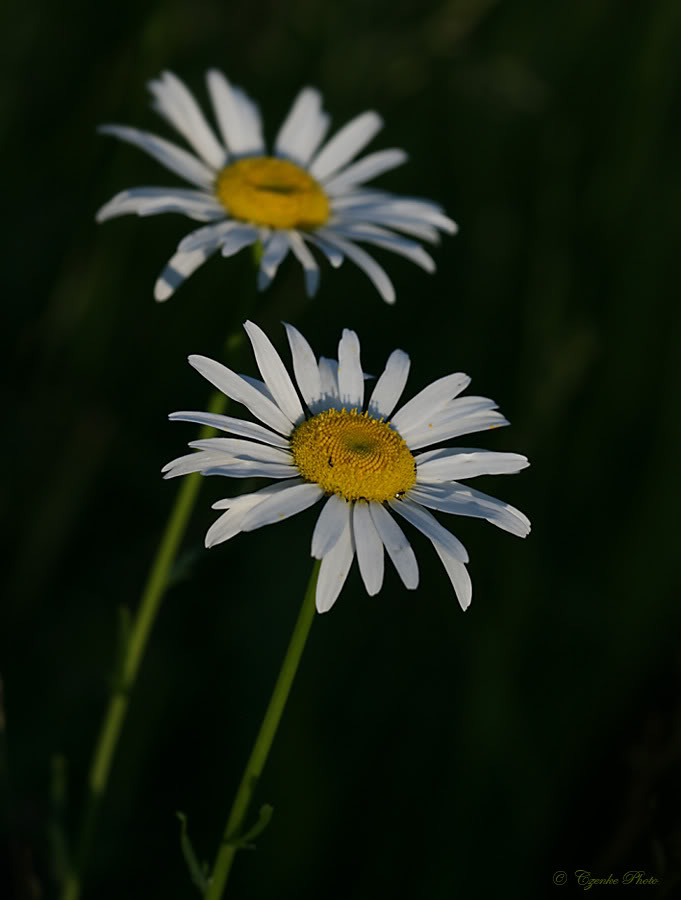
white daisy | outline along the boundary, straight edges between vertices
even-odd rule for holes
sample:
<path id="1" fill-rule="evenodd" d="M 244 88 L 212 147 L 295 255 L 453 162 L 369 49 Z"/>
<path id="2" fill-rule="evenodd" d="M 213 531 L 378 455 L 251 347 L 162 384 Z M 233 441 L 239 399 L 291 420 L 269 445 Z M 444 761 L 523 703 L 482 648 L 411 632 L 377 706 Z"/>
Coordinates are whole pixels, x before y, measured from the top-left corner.
<path id="1" fill-rule="evenodd" d="M 274 142 L 273 152 L 267 154 L 259 109 L 242 90 L 231 85 L 219 70 L 207 72 L 207 84 L 220 135 L 219 139 L 186 86 L 170 71 L 149 83 L 156 110 L 188 141 L 193 153 L 155 135 L 126 126 L 108 124 L 98 130 L 136 145 L 193 185 L 193 189 L 170 187 L 137 187 L 119 193 L 97 212 L 98 223 L 129 212 L 144 216 L 168 212 L 181 213 L 196 221 L 211 223 L 187 234 L 155 284 L 155 298 L 163 302 L 201 265 L 218 250 L 226 258 L 259 241 L 263 249 L 258 275 L 258 288 L 267 288 L 290 250 L 303 266 L 307 293 L 313 296 L 319 284 L 319 268 L 309 246 L 321 251 L 335 268 L 347 257 L 365 272 L 386 302 L 395 302 L 395 291 L 385 271 L 357 242 L 366 243 L 401 254 L 431 273 L 436 268 L 433 260 L 414 238 L 437 244 L 440 230 L 454 234 L 457 227 L 434 202 L 363 188 L 365 182 L 403 163 L 407 157 L 402 149 L 381 150 L 351 162 L 382 127 L 382 119 L 372 110 L 355 117 L 321 147 L 330 123 L 317 90 L 307 87 L 299 93 Z"/>
<path id="2" fill-rule="evenodd" d="M 464 564 L 469 560 L 464 546 L 427 509 L 484 519 L 522 538 L 530 532 L 530 520 L 514 507 L 458 482 L 480 475 L 518 472 L 530 464 L 521 454 L 456 447 L 414 452 L 456 437 L 508 424 L 490 398 L 460 395 L 471 380 L 463 373 L 450 374 L 430 384 L 392 415 L 404 389 L 411 361 L 403 350 L 394 350 L 366 403 L 358 335 L 346 329 L 339 344 L 338 359 L 316 358 L 306 339 L 291 325 L 286 325 L 295 376 L 304 407 L 283 362 L 264 332 L 252 322 L 244 323 L 263 381 L 240 375 L 204 356 L 189 356 L 189 361 L 207 380 L 233 400 L 243 405 L 264 424 L 202 412 L 175 412 L 169 418 L 209 425 L 238 437 L 200 439 L 189 444 L 197 451 L 169 462 L 163 469 L 166 478 L 197 472 L 243 478 L 264 477 L 278 480 L 255 492 L 221 500 L 212 508 L 225 510 L 206 533 L 207 548 L 238 535 L 281 520 L 325 500 L 312 537 L 311 555 L 322 561 L 316 591 L 317 611 L 328 612 L 340 593 L 355 555 L 367 593 L 374 596 L 383 585 L 384 547 L 407 589 L 416 589 L 419 577 L 416 557 L 396 518 L 403 518 L 429 538 L 442 561 L 464 611 L 471 602 L 471 582 Z"/>

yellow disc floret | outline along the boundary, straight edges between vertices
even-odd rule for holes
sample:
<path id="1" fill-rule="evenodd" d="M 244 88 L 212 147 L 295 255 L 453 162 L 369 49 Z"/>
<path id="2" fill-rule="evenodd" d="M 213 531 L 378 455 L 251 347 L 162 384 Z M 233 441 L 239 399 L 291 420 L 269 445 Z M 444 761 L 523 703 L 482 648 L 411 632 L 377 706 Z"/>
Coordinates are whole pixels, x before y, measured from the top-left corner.
<path id="1" fill-rule="evenodd" d="M 272 228 L 290 229 L 294 228 L 309 229 L 324 225 L 329 217 L 329 203 L 326 195 L 317 181 L 301 168 L 288 160 L 269 157 L 253 157 L 239 160 L 221 170 L 216 178 L 215 189 L 217 197 L 230 215 L 237 219 Z"/>
<path id="2" fill-rule="evenodd" d="M 304 422 L 296 428 L 291 437 L 291 447 L 295 463 L 304 479 L 318 484 L 328 494 L 336 494 L 348 501 L 365 500 L 382 502 L 395 498 L 410 489 L 416 481 L 416 470 L 414 458 L 401 436 L 384 421 L 371 417 L 365 412 L 329 409 Z"/>

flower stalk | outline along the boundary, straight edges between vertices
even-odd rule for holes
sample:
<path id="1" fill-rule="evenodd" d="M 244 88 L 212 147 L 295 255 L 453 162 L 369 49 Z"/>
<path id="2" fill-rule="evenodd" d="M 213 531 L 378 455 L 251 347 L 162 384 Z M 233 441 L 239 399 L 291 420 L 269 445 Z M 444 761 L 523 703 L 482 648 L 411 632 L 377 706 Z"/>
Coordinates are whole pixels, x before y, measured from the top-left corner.
<path id="1" fill-rule="evenodd" d="M 320 565 L 320 561 L 315 561 L 295 626 L 268 706 L 240 783 L 224 830 L 222 842 L 218 851 L 204 900 L 221 900 L 236 852 L 254 835 L 254 828 L 244 835 L 243 826 L 257 785 L 268 757 L 303 651 L 315 613 L 315 594 Z M 261 820 L 265 811 L 272 808 L 262 807 Z M 265 825 L 270 816 L 266 812 Z"/>

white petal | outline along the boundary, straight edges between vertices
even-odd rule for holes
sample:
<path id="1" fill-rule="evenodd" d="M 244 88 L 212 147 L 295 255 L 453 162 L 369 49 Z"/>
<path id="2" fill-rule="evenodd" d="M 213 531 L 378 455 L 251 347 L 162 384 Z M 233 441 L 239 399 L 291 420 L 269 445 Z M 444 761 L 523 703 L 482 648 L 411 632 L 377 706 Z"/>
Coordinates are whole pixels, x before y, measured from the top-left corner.
<path id="1" fill-rule="evenodd" d="M 315 158 L 310 166 L 309 171 L 316 179 L 321 180 L 325 179 L 347 163 L 372 139 L 382 126 L 383 122 L 379 115 L 371 110 L 358 116 L 347 124 L 330 139 Z"/>
<path id="2" fill-rule="evenodd" d="M 378 380 L 375 386 L 369 402 L 368 409 L 369 414 L 377 418 L 388 418 L 399 400 L 407 381 L 410 365 L 409 356 L 401 350 L 397 349 L 389 357 L 384 371 Z"/>
<path id="3" fill-rule="evenodd" d="M 169 414 L 169 419 L 173 421 L 185 421 L 212 427 L 219 430 L 257 440 L 281 448 L 288 449 L 290 445 L 288 440 L 256 423 L 252 423 L 244 420 L 223 415 L 204 412 L 181 411 Z"/>
<path id="4" fill-rule="evenodd" d="M 306 166 L 328 129 L 329 117 L 321 111 L 321 95 L 317 90 L 308 87 L 301 90 L 293 104 L 289 113 L 281 127 L 276 138 L 274 147 L 276 155 L 288 157 L 302 166 Z"/>
<path id="5" fill-rule="evenodd" d="M 265 333 L 254 323 L 250 321 L 245 321 L 244 326 L 252 345 L 258 367 L 266 384 L 280 409 L 292 423 L 298 423 L 304 419 L 303 409 L 289 375 L 279 355 Z"/>
<path id="6" fill-rule="evenodd" d="M 323 240 L 316 234 L 306 233 L 303 234 L 303 239 L 315 245 L 322 251 L 329 261 L 333 268 L 337 268 L 342 264 L 344 257 L 343 253 L 337 248 L 329 244 Z"/>
<path id="7" fill-rule="evenodd" d="M 397 513 L 402 516 L 430 539 L 433 544 L 442 548 L 457 559 L 464 563 L 468 561 L 468 555 L 462 543 L 436 520 L 434 516 L 421 506 L 407 499 L 393 500 L 388 501 L 391 508 Z"/>
<path id="8" fill-rule="evenodd" d="M 221 245 L 232 231 L 242 228 L 249 228 L 234 220 L 226 220 L 215 224 L 196 229 L 186 236 L 179 244 L 178 249 L 182 252 L 190 252 L 197 249 L 202 249 L 207 246 L 217 246 Z"/>
<path id="9" fill-rule="evenodd" d="M 418 265 L 427 272 L 432 274 L 436 268 L 435 262 L 429 254 L 417 243 L 378 226 L 360 222 L 352 224 L 345 223 L 342 219 L 337 223 L 332 223 L 328 226 L 335 234 L 353 241 L 362 241 L 403 256 Z"/>
<path id="10" fill-rule="evenodd" d="M 302 238 L 298 232 L 292 230 L 287 232 L 288 241 L 291 248 L 296 257 L 303 267 L 305 280 L 306 292 L 309 297 L 314 297 L 318 291 L 320 277 L 319 268 L 312 254 L 305 244 Z"/>
<path id="11" fill-rule="evenodd" d="M 273 235 L 265 242 L 258 275 L 258 289 L 263 290 L 268 287 L 275 276 L 279 266 L 289 252 L 289 244 L 286 232 L 282 231 L 275 231 Z"/>
<path id="12" fill-rule="evenodd" d="M 470 577 L 464 564 L 453 555 L 445 550 L 441 545 L 434 543 L 435 550 L 440 558 L 450 579 L 451 583 L 455 590 L 457 598 L 462 609 L 464 611 L 469 607 L 472 597 L 472 585 Z"/>
<path id="13" fill-rule="evenodd" d="M 273 403 L 275 402 L 273 397 L 268 387 L 259 379 L 240 373 L 239 376 L 240 377 L 265 397 Z"/>
<path id="14" fill-rule="evenodd" d="M 284 323 L 291 351 L 294 372 L 301 395 L 310 410 L 314 413 L 322 393 L 320 375 L 315 356 L 308 342 L 294 326 Z"/>
<path id="15" fill-rule="evenodd" d="M 222 452 L 216 451 L 200 451 L 176 458 L 165 465 L 162 470 L 166 479 L 196 472 L 202 472 L 205 470 L 229 461 L 229 456 Z"/>
<path id="16" fill-rule="evenodd" d="M 364 388 L 364 378 L 360 361 L 360 344 L 357 334 L 352 330 L 344 329 L 339 343 L 338 354 L 338 379 L 340 404 L 348 409 L 356 408 L 361 411 L 363 406 Z"/>
<path id="17" fill-rule="evenodd" d="M 220 252 L 223 257 L 231 257 L 246 247 L 253 245 L 259 238 L 259 233 L 257 229 L 251 226 L 244 225 L 233 229 L 220 241 Z"/>
<path id="18" fill-rule="evenodd" d="M 289 487 L 289 489 L 267 499 L 249 512 L 242 523 L 242 531 L 251 531 L 263 526 L 280 521 L 306 509 L 321 499 L 324 493 L 322 489 L 316 484 L 304 483 Z"/>
<path id="19" fill-rule="evenodd" d="M 336 360 L 320 356 L 319 367 L 322 395 L 321 400 L 322 408 L 333 408 L 340 409 L 340 403 L 338 385 L 338 364 Z"/>
<path id="20" fill-rule="evenodd" d="M 401 408 L 392 418 L 392 424 L 401 434 L 419 424 L 428 420 L 450 400 L 467 387 L 471 379 L 463 373 L 454 373 L 439 379 L 427 386 Z"/>
<path id="21" fill-rule="evenodd" d="M 417 469 L 417 482 L 462 480 L 487 474 L 504 474 L 515 473 L 530 465 L 526 457 L 519 454 L 463 448 L 445 448 L 428 451 L 415 457 Z"/>
<path id="22" fill-rule="evenodd" d="M 113 125 L 105 125 L 98 128 L 99 133 L 109 134 L 138 147 L 161 162 L 165 167 L 191 182 L 212 192 L 215 175 L 213 171 L 193 155 L 174 144 L 160 137 L 127 126 Z"/>
<path id="23" fill-rule="evenodd" d="M 359 568 L 367 592 L 371 597 L 379 592 L 383 583 L 384 565 L 383 545 L 375 526 L 367 502 L 357 502 L 354 504 L 353 523 L 354 537 Z"/>
<path id="24" fill-rule="evenodd" d="M 238 156 L 250 153 L 259 153 L 264 151 L 260 118 L 255 105 L 238 89 L 233 87 L 219 70 L 210 70 L 207 74 L 207 84 L 220 130 L 224 141 L 231 153 Z"/>
<path id="25" fill-rule="evenodd" d="M 215 198 L 202 191 L 188 189 L 164 187 L 139 187 L 123 191 L 114 196 L 110 201 L 100 208 L 96 215 L 96 221 L 100 223 L 115 217 L 127 214 L 136 214 L 141 217 L 167 213 L 180 213 L 198 221 L 214 221 L 224 218 L 225 212 Z"/>
<path id="26" fill-rule="evenodd" d="M 409 437 L 403 436 L 408 447 L 412 451 L 426 446 L 468 434 L 496 428 L 511 424 L 499 413 L 494 410 L 461 417 L 448 423 L 437 425 L 430 423 L 423 423 L 410 431 Z"/>
<path id="27" fill-rule="evenodd" d="M 216 437 L 199 439 L 189 443 L 189 447 L 205 450 L 212 450 L 224 452 L 229 458 L 230 462 L 242 459 L 261 462 L 275 462 L 287 465 L 293 465 L 293 459 L 291 453 L 287 450 L 246 440 Z"/>
<path id="28" fill-rule="evenodd" d="M 227 512 L 223 513 L 213 524 L 209 529 L 205 537 L 205 546 L 209 548 L 217 544 L 228 540 L 240 532 L 242 523 L 249 511 L 270 497 L 282 491 L 289 490 L 296 480 L 290 480 L 269 485 L 255 492 L 224 500 L 212 505 L 214 509 L 220 509 L 227 508 Z"/>
<path id="29" fill-rule="evenodd" d="M 333 548 L 341 536 L 346 525 L 348 514 L 348 502 L 336 495 L 331 495 L 325 504 L 319 516 L 313 532 L 311 550 L 311 554 L 314 558 L 321 559 Z"/>
<path id="30" fill-rule="evenodd" d="M 422 505 L 448 513 L 484 519 L 500 528 L 520 537 L 526 537 L 530 530 L 530 520 L 521 512 L 509 504 L 495 498 L 462 485 L 437 483 L 431 484 L 423 483 L 407 492 L 407 497 Z"/>
<path id="31" fill-rule="evenodd" d="M 233 400 L 246 406 L 256 417 L 279 433 L 286 435 L 290 434 L 292 430 L 291 423 L 278 407 L 264 396 L 255 388 L 227 367 L 211 359 L 198 355 L 190 355 L 189 360 L 190 364 L 215 386 Z"/>
<path id="32" fill-rule="evenodd" d="M 411 223 L 428 224 L 454 235 L 458 229 L 456 223 L 444 214 L 439 206 L 431 202 L 399 197 L 378 198 L 376 202 L 368 202 L 364 204 L 347 207 L 347 216 L 400 228 L 402 224 L 407 225 Z"/>
<path id="33" fill-rule="evenodd" d="M 382 504 L 371 502 L 369 505 L 372 518 L 377 531 L 402 581 L 407 589 L 414 589 L 418 586 L 419 578 L 418 564 L 412 548 L 403 532 L 397 523 L 387 511 Z"/>
<path id="34" fill-rule="evenodd" d="M 195 99 L 181 80 L 172 73 L 165 71 L 160 80 L 151 80 L 148 85 L 155 98 L 154 108 L 166 118 L 186 139 L 209 166 L 216 171 L 225 165 L 227 155 L 225 149 L 218 141 L 212 129 L 208 124 Z"/>
<path id="35" fill-rule="evenodd" d="M 376 152 L 368 155 L 342 171 L 331 179 L 323 183 L 324 190 L 329 194 L 339 194 L 404 163 L 409 158 L 404 150 L 394 148 Z"/>
<path id="36" fill-rule="evenodd" d="M 354 546 L 351 527 L 351 504 L 346 504 L 345 511 L 345 523 L 340 537 L 322 560 L 316 590 L 316 608 L 319 613 L 327 612 L 334 604 L 344 584 L 351 566 L 354 555 Z"/>
<path id="37" fill-rule="evenodd" d="M 274 462 L 260 462 L 248 460 L 231 459 L 227 462 L 214 465 L 202 470 L 202 475 L 209 476 L 215 475 L 236 478 L 254 478 L 261 477 L 283 479 L 288 479 L 300 476 L 297 467 Z"/>
<path id="38" fill-rule="evenodd" d="M 336 246 L 359 267 L 365 272 L 385 301 L 390 304 L 395 303 L 395 290 L 387 274 L 378 263 L 361 248 L 355 244 L 335 234 L 329 229 L 321 230 L 322 239 L 332 245 Z"/>
<path id="39" fill-rule="evenodd" d="M 154 294 L 155 300 L 161 302 L 167 300 L 194 271 L 200 267 L 215 251 L 217 247 L 208 247 L 190 252 L 177 252 L 171 258 L 155 283 Z"/>

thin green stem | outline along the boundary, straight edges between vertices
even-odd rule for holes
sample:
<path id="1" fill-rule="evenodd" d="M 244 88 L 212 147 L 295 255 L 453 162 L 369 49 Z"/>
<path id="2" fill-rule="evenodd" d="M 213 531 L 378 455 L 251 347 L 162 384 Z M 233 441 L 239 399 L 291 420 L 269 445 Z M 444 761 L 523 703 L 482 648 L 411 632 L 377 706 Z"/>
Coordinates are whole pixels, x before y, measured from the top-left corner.
<path id="1" fill-rule="evenodd" d="M 89 772 L 87 796 L 74 856 L 62 886 L 60 900 L 79 900 L 83 877 L 111 769 L 113 759 L 127 713 L 130 698 L 144 654 L 148 640 L 169 580 L 178 549 L 185 533 L 201 485 L 201 474 L 195 473 L 183 479 L 154 560 L 133 622 L 123 646 L 121 663 L 98 736 Z M 225 395 L 217 390 L 211 397 L 208 409 L 210 413 L 224 413 L 229 401 Z M 243 334 L 240 330 L 229 337 L 226 347 L 228 354 L 239 349 L 243 341 Z M 201 439 L 213 433 L 213 429 L 204 425 L 198 435 Z"/>
<path id="2" fill-rule="evenodd" d="M 299 613 L 279 675 L 234 800 L 215 861 L 208 888 L 204 896 L 206 900 L 221 900 L 243 830 L 244 821 L 259 779 L 269 754 L 302 654 L 315 613 L 315 591 L 321 562 L 315 561 Z"/>

